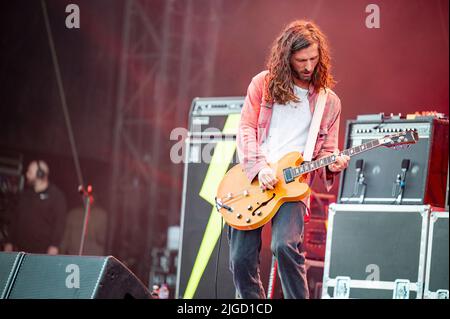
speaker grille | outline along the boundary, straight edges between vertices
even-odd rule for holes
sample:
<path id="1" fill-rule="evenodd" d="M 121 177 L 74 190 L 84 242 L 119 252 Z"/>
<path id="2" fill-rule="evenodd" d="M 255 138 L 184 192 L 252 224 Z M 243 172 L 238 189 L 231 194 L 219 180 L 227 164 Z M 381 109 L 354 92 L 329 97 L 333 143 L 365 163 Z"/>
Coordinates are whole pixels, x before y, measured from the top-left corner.
<path id="1" fill-rule="evenodd" d="M 14 253 L 4 252 L 0 254 L 0 299 L 6 298 L 10 284 L 13 282 L 18 265 L 23 257 L 24 253 Z"/>
<path id="2" fill-rule="evenodd" d="M 47 299 L 45 298 L 54 299 L 87 299 L 94 298 L 94 293 L 101 276 L 103 275 L 104 269 L 109 257 L 89 257 L 77 258 L 73 256 L 55 256 L 27 254 L 24 258 L 16 279 L 12 288 L 9 298 L 16 299 Z"/>

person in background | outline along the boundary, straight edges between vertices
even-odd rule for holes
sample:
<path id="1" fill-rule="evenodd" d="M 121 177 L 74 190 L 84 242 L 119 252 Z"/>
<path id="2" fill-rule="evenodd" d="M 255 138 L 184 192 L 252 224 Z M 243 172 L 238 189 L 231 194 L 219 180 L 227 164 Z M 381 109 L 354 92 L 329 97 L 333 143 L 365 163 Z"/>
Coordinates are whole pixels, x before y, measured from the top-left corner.
<path id="1" fill-rule="evenodd" d="M 44 253 L 54 255 L 60 253 L 60 245 L 63 235 L 66 217 L 66 200 L 64 194 L 56 185 L 52 184 L 49 180 L 50 171 L 47 163 L 41 160 L 34 160 L 29 165 L 26 174 L 27 187 L 21 195 L 18 204 L 12 213 L 8 233 L 8 239 L 4 247 L 4 251 L 22 251 L 30 253 Z"/>
<path id="2" fill-rule="evenodd" d="M 92 203 L 88 220 L 83 250 L 83 255 L 98 256 L 104 256 L 106 248 L 107 224 L 107 213 L 98 202 L 98 195 L 95 195 Z M 63 254 L 71 255 L 75 255 L 79 253 L 85 210 L 84 206 L 79 206 L 70 210 L 68 214 L 61 246 L 61 250 Z"/>

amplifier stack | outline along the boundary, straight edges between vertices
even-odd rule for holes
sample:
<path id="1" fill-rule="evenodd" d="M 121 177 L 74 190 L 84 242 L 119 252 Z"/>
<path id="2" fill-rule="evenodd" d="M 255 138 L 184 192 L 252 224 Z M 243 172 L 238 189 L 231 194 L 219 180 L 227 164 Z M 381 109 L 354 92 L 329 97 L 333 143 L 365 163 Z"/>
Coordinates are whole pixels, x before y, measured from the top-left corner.
<path id="1" fill-rule="evenodd" d="M 449 225 L 448 220 L 448 141 L 449 127 L 448 120 L 431 116 L 417 116 L 412 118 L 388 117 L 379 114 L 375 115 L 360 116 L 355 120 L 347 122 L 345 148 L 353 147 L 389 135 L 410 130 L 417 131 L 419 138 L 418 142 L 405 149 L 395 150 L 381 147 L 353 156 L 348 167 L 342 174 L 339 187 L 337 204 L 329 205 L 328 222 L 322 291 L 322 298 L 389 298 L 400 299 L 423 298 L 449 298 L 448 259 Z"/>
<path id="2" fill-rule="evenodd" d="M 202 299 L 213 298 L 216 285 L 214 278 L 217 278 L 218 292 L 218 298 L 233 299 L 236 294 L 228 261 L 229 252 L 226 229 L 222 229 L 219 216 L 213 204 L 214 200 L 213 190 L 217 188 L 218 183 L 227 170 L 238 162 L 235 150 L 235 143 L 240 114 L 244 101 L 244 97 L 212 97 L 210 98 L 196 98 L 192 101 L 189 119 L 189 131 L 185 143 L 184 173 L 181 214 L 180 243 L 177 259 L 177 270 L 175 298 L 189 298 Z M 219 262 L 217 259 L 219 247 L 220 249 Z"/>

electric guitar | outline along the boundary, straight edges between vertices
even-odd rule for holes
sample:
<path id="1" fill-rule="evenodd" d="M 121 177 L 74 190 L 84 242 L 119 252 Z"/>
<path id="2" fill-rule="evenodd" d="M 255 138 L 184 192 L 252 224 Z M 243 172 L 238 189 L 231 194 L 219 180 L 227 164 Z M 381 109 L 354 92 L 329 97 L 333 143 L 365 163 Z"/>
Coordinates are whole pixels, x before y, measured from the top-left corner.
<path id="1" fill-rule="evenodd" d="M 335 154 L 309 162 L 303 164 L 303 158 L 299 152 L 290 152 L 276 163 L 269 163 L 269 166 L 273 169 L 278 180 L 273 190 L 262 190 L 259 186 L 259 182 L 257 178 L 250 182 L 244 172 L 243 167 L 239 164 L 231 168 L 226 174 L 219 185 L 216 198 L 216 206 L 227 224 L 234 228 L 241 230 L 252 230 L 260 227 L 270 221 L 284 202 L 300 201 L 310 194 L 310 188 L 306 182 L 307 174 L 335 162 L 337 155 Z M 396 147 L 416 143 L 418 139 L 417 131 L 410 130 L 372 140 L 363 144 L 344 150 L 339 154 L 353 156 L 380 146 L 391 147 Z"/>

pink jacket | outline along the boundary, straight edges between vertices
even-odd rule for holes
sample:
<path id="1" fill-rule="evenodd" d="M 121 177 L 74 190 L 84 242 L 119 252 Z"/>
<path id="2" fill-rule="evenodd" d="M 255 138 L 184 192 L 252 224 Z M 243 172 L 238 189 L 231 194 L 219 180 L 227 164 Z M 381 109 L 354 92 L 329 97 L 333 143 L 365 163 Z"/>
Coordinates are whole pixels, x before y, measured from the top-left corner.
<path id="1" fill-rule="evenodd" d="M 253 77 L 249 86 L 242 111 L 237 138 L 237 146 L 239 159 L 249 180 L 253 180 L 262 168 L 267 165 L 266 160 L 260 149 L 260 146 L 267 136 L 269 130 L 272 113 L 272 105 L 265 103 L 263 99 L 265 77 L 269 71 L 264 71 Z M 313 155 L 313 159 L 317 159 L 331 154 L 338 149 L 338 142 L 339 122 L 341 110 L 341 102 L 337 95 L 328 88 L 328 95 Z M 325 168 L 316 171 L 323 182 L 328 192 L 333 185 L 336 173 L 332 173 Z M 309 93 L 308 99 L 312 114 L 313 113 L 318 95 L 310 86 Z M 305 200 L 305 202 L 309 208 L 309 199 Z"/>

